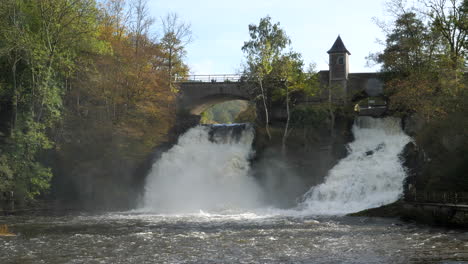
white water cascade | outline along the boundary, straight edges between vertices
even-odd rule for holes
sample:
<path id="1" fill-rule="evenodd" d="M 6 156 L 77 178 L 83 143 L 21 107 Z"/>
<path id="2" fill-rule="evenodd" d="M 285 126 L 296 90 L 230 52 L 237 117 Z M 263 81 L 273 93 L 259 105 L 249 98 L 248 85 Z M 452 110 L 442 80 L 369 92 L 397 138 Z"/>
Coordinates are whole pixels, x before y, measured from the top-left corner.
<path id="1" fill-rule="evenodd" d="M 254 129 L 249 125 L 238 125 L 239 129 L 235 130 L 235 126 L 221 126 L 217 127 L 199 126 L 191 129 L 179 138 L 178 143 L 165 153 L 153 166 L 147 180 L 143 202 L 143 209 L 160 213 L 197 213 L 202 210 L 207 212 L 255 208 L 260 207 L 261 190 L 253 178 L 249 174 L 250 167 L 249 159 L 252 154 L 252 143 L 254 136 Z"/>
<path id="2" fill-rule="evenodd" d="M 312 188 L 304 195 L 303 200 L 299 207 L 306 213 L 316 215 L 338 215 L 350 213 L 376 207 L 394 202 L 403 194 L 403 184 L 406 174 L 399 156 L 405 146 L 411 139 L 401 129 L 400 119 L 391 117 L 377 119 L 369 117 L 358 117 L 352 129 L 355 139 L 349 146 L 349 154 L 330 170 L 324 182 Z"/>

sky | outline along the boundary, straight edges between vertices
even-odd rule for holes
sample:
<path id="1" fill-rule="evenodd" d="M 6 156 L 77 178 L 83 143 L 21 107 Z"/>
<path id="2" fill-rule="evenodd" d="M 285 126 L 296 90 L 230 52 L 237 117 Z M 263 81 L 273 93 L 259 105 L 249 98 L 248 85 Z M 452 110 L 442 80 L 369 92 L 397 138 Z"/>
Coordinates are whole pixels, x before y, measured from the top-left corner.
<path id="1" fill-rule="evenodd" d="M 293 50 L 302 54 L 305 64 L 316 63 L 316 70 L 328 70 L 328 51 L 339 34 L 347 48 L 351 52 L 350 63 L 350 72 L 371 72 L 378 71 L 379 66 L 367 67 L 366 55 L 380 51 L 384 48 L 376 41 L 386 39 L 381 29 L 373 21 L 373 17 L 385 18 L 385 0 L 327 0 L 323 1 L 309 0 L 178 0 L 163 1 L 150 0 L 149 5 L 150 12 L 153 17 L 159 18 L 170 12 L 176 12 L 182 20 L 191 24 L 193 35 L 193 40 L 187 47 L 186 61 L 191 69 L 191 74 L 226 74 L 239 73 L 245 58 L 241 48 L 244 42 L 249 40 L 248 29 L 248 24 L 258 24 L 261 17 L 269 15 L 273 22 L 279 22 L 291 40 Z M 160 19 L 157 18 L 155 28 L 161 28 Z"/>

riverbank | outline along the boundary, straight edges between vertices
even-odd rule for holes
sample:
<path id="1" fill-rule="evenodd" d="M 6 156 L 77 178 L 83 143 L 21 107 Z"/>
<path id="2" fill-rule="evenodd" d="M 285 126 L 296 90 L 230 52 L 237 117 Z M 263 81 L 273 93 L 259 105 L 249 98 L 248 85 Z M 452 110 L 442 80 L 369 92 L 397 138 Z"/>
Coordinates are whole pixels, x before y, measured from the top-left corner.
<path id="1" fill-rule="evenodd" d="M 432 203 L 412 203 L 401 201 L 397 201 L 397 202 L 377 208 L 368 209 L 360 212 L 349 214 L 349 216 L 356 216 L 394 218 L 398 218 L 407 222 L 413 222 L 433 226 L 443 227 L 468 229 L 468 206 L 460 206 L 445 204 L 447 205 Z"/>

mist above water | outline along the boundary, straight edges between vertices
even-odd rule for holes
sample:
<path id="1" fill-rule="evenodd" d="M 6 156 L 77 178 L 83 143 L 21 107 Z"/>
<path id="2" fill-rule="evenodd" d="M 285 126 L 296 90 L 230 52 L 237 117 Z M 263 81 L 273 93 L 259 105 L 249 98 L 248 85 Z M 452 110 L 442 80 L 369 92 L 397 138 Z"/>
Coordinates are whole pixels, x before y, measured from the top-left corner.
<path id="1" fill-rule="evenodd" d="M 254 136 L 254 130 L 251 125 L 241 124 L 243 125 L 219 126 L 198 126 L 191 129 L 179 138 L 178 143 L 161 157 L 154 165 L 147 179 L 143 203 L 143 209 L 160 213 L 197 213 L 201 210 L 208 211 L 241 210 L 261 207 L 261 190 L 254 179 L 249 175 L 250 167 L 249 160 L 252 154 L 252 143 Z"/>
<path id="2" fill-rule="evenodd" d="M 300 208 L 305 212 L 316 215 L 327 215 L 346 214 L 380 206 L 396 201 L 403 194 L 403 184 L 406 173 L 399 156 L 405 146 L 411 139 L 402 131 L 400 119 L 391 117 L 384 118 L 358 117 L 352 129 L 356 141 L 349 144 L 349 154 L 331 169 L 324 183 L 311 188 L 304 196 Z"/>
<path id="3" fill-rule="evenodd" d="M 269 183 L 263 181 L 261 186 L 250 174 L 250 159 L 253 153 L 252 144 L 254 137 L 254 130 L 251 125 L 238 125 L 198 126 L 191 129 L 179 138 L 178 143 L 161 157 L 154 165 L 147 179 L 142 209 L 149 212 L 176 214 L 207 212 L 212 213 L 239 213 L 253 210 L 260 213 L 267 207 L 266 201 L 279 202 L 267 197 Z M 299 204 L 292 210 L 275 210 L 275 214 L 326 215 L 340 215 L 380 206 L 396 201 L 403 194 L 403 184 L 406 174 L 399 156 L 405 146 L 411 139 L 402 131 L 400 119 L 391 117 L 383 118 L 360 117 L 356 119 L 352 130 L 355 140 L 348 145 L 349 154 L 330 170 L 323 183 L 313 187 L 303 195 Z M 263 173 L 277 173 L 266 169 Z M 270 160 L 272 167 L 275 161 Z M 287 174 L 283 177 L 294 177 Z"/>

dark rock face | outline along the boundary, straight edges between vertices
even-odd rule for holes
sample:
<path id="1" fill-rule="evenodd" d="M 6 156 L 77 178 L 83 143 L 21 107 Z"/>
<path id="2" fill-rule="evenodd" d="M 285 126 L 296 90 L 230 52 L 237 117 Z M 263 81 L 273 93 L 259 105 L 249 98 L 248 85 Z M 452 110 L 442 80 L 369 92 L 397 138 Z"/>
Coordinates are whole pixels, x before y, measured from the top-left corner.
<path id="1" fill-rule="evenodd" d="M 133 176 L 134 181 L 132 185 L 134 188 L 133 192 L 139 194 L 143 193 L 146 177 L 152 168 L 153 163 L 160 158 L 162 154 L 170 149 L 176 144 L 179 137 L 181 135 L 188 131 L 190 128 L 194 127 L 199 124 L 201 116 L 195 115 L 179 115 L 176 122 L 174 127 L 169 131 L 169 137 L 167 141 L 162 143 L 155 147 L 152 153 L 146 158 L 144 162 L 139 165 L 133 173 L 134 177 Z M 132 205 L 134 207 L 138 203 L 139 197 L 135 198 Z"/>
<path id="2" fill-rule="evenodd" d="M 413 115 L 405 116 L 402 120 L 403 129 L 406 134 L 412 137 L 413 137 L 424 128 L 425 122 L 423 118 L 415 114 Z"/>
<path id="3" fill-rule="evenodd" d="M 405 203 L 400 206 L 399 214 L 403 220 L 409 220 L 434 226 L 440 226 L 454 228 L 468 228 L 468 212 L 454 208 L 446 207 L 441 207 L 433 205 L 413 203 Z"/>
<path id="4" fill-rule="evenodd" d="M 384 116 L 387 111 L 387 107 L 383 106 L 384 107 L 365 108 L 361 108 L 358 114 L 358 115 L 363 116 L 380 117 Z"/>
<path id="5" fill-rule="evenodd" d="M 210 141 L 215 142 L 238 142 L 240 139 L 244 130 L 252 128 L 251 124 L 244 123 L 242 124 L 237 124 L 215 125 L 205 125 L 203 126 L 208 126 L 210 128 L 209 133 Z"/>
<path id="6" fill-rule="evenodd" d="M 199 124 L 200 122 L 201 116 L 197 115 L 184 114 L 180 114 L 177 116 L 177 120 L 174 127 L 170 130 L 169 135 L 170 136 L 168 142 L 176 142 L 180 135 L 184 134 L 186 132 L 191 128 Z"/>
<path id="7" fill-rule="evenodd" d="M 313 186 L 322 183 L 328 172 L 337 162 L 348 154 L 347 144 L 353 140 L 351 129 L 353 124 L 353 118 L 337 117 L 333 137 L 329 129 L 329 124 L 322 124 L 313 128 L 294 128 L 288 138 L 286 152 L 282 154 L 282 148 L 281 141 L 284 130 L 284 124 L 280 122 L 274 123 L 270 128 L 272 139 L 268 139 L 263 127 L 258 126 L 254 145 L 256 156 L 253 161 L 252 168 L 253 173 L 260 183 L 266 190 L 269 200 L 277 206 L 285 208 L 297 205 L 298 199 Z"/>
<path id="8" fill-rule="evenodd" d="M 401 155 L 401 159 L 403 160 L 403 164 L 407 171 L 407 177 L 404 186 L 404 198 L 406 201 L 410 201 L 414 199 L 414 195 L 416 194 L 416 186 L 419 179 L 421 178 L 423 169 L 425 164 L 425 157 L 424 152 L 413 142 L 409 142 L 405 147 Z"/>
<path id="9" fill-rule="evenodd" d="M 416 194 L 416 186 L 423 186 L 424 179 L 423 172 L 428 162 L 428 158 L 422 146 L 413 141 L 407 144 L 401 154 L 401 159 L 403 160 L 403 164 L 407 171 L 408 176 L 405 182 L 404 189 L 404 199 L 407 201 L 413 201 Z M 424 119 L 416 114 L 402 117 L 402 126 L 405 133 L 410 136 L 414 138 L 416 137 L 418 133 L 422 130 L 425 124 Z"/>

